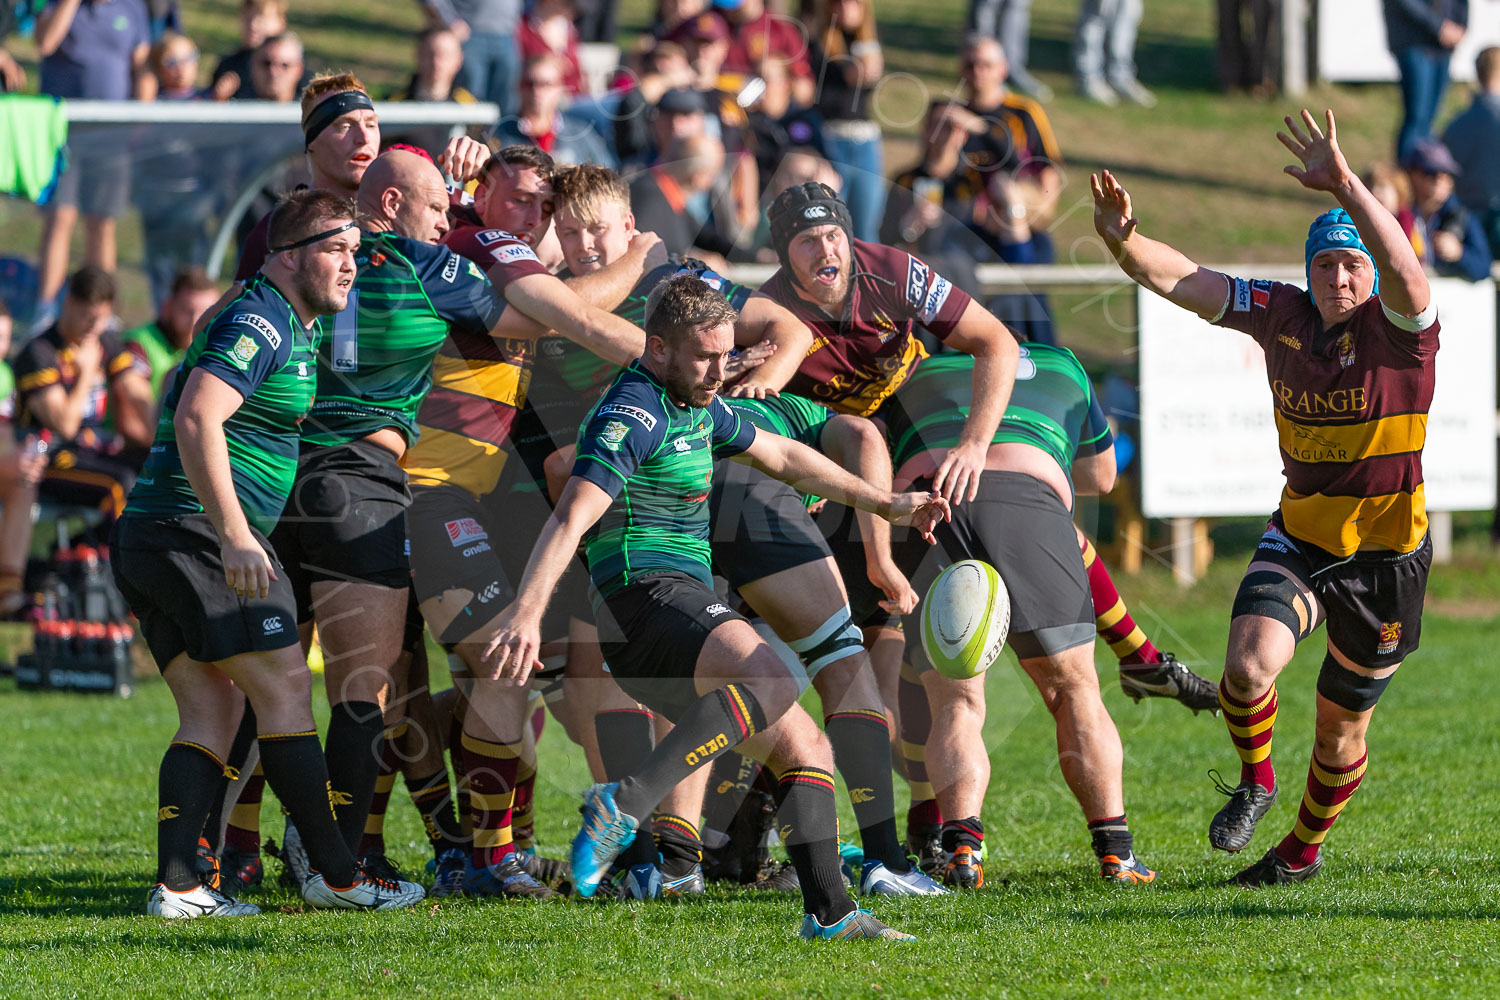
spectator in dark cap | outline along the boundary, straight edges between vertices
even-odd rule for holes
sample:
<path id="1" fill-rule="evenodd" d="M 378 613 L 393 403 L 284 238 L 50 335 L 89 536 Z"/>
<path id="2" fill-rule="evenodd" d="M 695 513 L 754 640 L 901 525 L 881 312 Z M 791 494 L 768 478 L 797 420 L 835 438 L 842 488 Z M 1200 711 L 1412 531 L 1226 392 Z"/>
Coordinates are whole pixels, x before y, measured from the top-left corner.
<path id="1" fill-rule="evenodd" d="M 1481 280 L 1489 275 L 1491 258 L 1490 249 L 1478 218 L 1464 207 L 1453 193 L 1455 179 L 1463 171 L 1443 143 L 1430 139 L 1418 139 L 1402 162 L 1412 186 L 1416 219 L 1423 242 L 1420 253 L 1424 264 L 1440 275 L 1461 277 L 1471 281 Z"/>
<path id="2" fill-rule="evenodd" d="M 1388 45 L 1398 64 L 1403 105 L 1403 116 L 1396 140 L 1397 161 L 1404 164 L 1417 140 L 1431 135 L 1436 115 L 1449 79 L 1449 62 L 1452 51 L 1464 36 L 1467 24 L 1469 0 L 1383 0 Z"/>
<path id="3" fill-rule="evenodd" d="M 1467 209 L 1481 218 L 1492 251 L 1500 256 L 1500 46 L 1490 46 L 1481 51 L 1476 60 L 1476 80 L 1479 90 L 1470 106 L 1449 124 L 1442 139 L 1463 171 L 1456 179 L 1455 194 Z"/>

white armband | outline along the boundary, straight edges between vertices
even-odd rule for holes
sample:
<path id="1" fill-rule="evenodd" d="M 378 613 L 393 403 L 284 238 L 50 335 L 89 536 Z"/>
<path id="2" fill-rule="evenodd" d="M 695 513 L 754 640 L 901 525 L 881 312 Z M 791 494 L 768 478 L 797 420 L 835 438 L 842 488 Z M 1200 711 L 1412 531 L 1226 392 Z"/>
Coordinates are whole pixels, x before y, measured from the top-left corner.
<path id="1" fill-rule="evenodd" d="M 1405 316 L 1394 311 L 1382 301 L 1381 306 L 1386 317 L 1395 327 L 1408 332 L 1419 332 L 1429 328 L 1437 321 L 1437 304 L 1435 300 L 1430 300 L 1428 306 L 1421 312 L 1413 317 Z"/>
<path id="2" fill-rule="evenodd" d="M 1236 284 L 1238 279 L 1233 278 L 1227 275 L 1222 275 L 1226 280 L 1226 288 L 1224 300 L 1216 314 L 1207 320 L 1211 323 L 1216 323 L 1220 321 L 1228 310 L 1233 297 Z"/>

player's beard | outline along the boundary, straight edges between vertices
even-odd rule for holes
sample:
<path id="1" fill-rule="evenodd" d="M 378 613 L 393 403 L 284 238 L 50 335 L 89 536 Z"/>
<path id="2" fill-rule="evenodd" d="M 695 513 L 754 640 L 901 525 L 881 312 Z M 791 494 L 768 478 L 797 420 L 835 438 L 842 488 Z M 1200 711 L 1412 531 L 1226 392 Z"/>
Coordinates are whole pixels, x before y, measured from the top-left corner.
<path id="1" fill-rule="evenodd" d="M 849 278 L 848 269 L 843 265 L 835 261 L 823 261 L 815 265 L 809 276 L 797 275 L 797 283 L 806 293 L 832 314 L 841 311 L 849 290 Z M 838 278 L 831 284 L 824 284 L 816 279 L 816 270 L 829 263 L 834 263 L 839 269 Z"/>
<path id="2" fill-rule="evenodd" d="M 347 303 L 348 290 L 324 284 L 300 271 L 296 275 L 294 286 L 296 292 L 308 309 L 316 316 L 331 315 L 342 311 Z M 333 279 L 338 281 L 338 275 Z"/>
<path id="3" fill-rule="evenodd" d="M 703 388 L 690 370 L 669 362 L 663 381 L 670 396 L 679 403 L 702 409 L 709 405 L 722 383 L 715 383 L 712 389 Z"/>

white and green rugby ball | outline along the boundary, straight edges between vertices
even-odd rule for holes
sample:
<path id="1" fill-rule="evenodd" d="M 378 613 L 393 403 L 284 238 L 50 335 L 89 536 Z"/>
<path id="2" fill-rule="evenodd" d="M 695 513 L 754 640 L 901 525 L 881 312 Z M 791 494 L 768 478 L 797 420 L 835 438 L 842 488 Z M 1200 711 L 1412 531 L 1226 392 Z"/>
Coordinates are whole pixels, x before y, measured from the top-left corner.
<path id="1" fill-rule="evenodd" d="M 1011 609 L 1007 588 L 994 567 L 982 561 L 970 559 L 958 562 L 946 568 L 932 584 L 922 602 L 921 625 L 922 645 L 930 663 L 938 672 L 955 679 L 965 679 L 984 673 L 998 658 L 1008 635 Z"/>

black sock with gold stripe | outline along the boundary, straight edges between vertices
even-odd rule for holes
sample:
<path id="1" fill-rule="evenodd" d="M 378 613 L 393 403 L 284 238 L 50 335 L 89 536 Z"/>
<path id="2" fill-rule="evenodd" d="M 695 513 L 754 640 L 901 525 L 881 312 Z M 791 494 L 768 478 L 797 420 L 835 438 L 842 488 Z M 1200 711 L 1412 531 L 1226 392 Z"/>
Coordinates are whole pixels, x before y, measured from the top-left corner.
<path id="1" fill-rule="evenodd" d="M 597 712 L 593 720 L 606 780 L 618 781 L 632 774 L 649 756 L 654 746 L 653 713 L 636 709 L 613 709 Z M 618 856 L 617 865 L 623 867 L 654 863 L 657 858 L 657 849 L 652 836 L 640 835 Z M 637 815 L 644 829 L 647 817 Z"/>
<path id="2" fill-rule="evenodd" d="M 352 853 L 358 850 L 373 797 L 385 743 L 385 727 L 380 706 L 374 702 L 347 701 L 332 705 L 325 751 L 327 769 L 338 817 L 338 825 L 346 845 Z"/>
<path id="3" fill-rule="evenodd" d="M 202 833 L 212 851 L 218 853 L 223 845 L 226 825 L 226 810 L 232 811 L 238 798 L 231 800 L 230 795 L 242 769 L 247 762 L 254 745 L 257 723 L 253 712 L 247 702 L 241 722 L 226 759 L 217 794 L 213 802 Z"/>
<path id="4" fill-rule="evenodd" d="M 795 767 L 780 775 L 776 790 L 778 828 L 789 857 L 798 875 L 804 899 L 804 909 L 826 927 L 855 910 L 855 905 L 848 894 L 841 869 L 841 860 L 837 847 L 837 824 L 835 787 L 832 775 L 820 767 Z"/>
<path id="5" fill-rule="evenodd" d="M 300 834 L 312 868 L 322 874 L 330 888 L 343 889 L 352 885 L 354 878 L 354 856 L 342 837 L 337 822 L 325 759 L 315 731 L 295 733 L 260 733 L 258 737 L 266 780 L 291 818 Z"/>
<path id="6" fill-rule="evenodd" d="M 890 731 L 888 722 L 883 712 L 868 710 L 838 711 L 825 718 L 825 732 L 833 748 L 837 770 L 844 779 L 859 828 L 864 857 L 882 861 L 892 872 L 903 873 L 909 870 L 905 852 L 897 834 L 890 754 Z"/>
<path id="7" fill-rule="evenodd" d="M 728 684 L 704 695 L 684 712 L 671 732 L 661 741 L 636 772 L 621 781 L 615 800 L 620 810 L 645 824 L 661 799 L 687 776 L 766 727 L 764 713 L 750 690 L 743 684 Z"/>
<path id="8" fill-rule="evenodd" d="M 174 741 L 169 746 L 160 765 L 157 823 L 158 857 L 157 880 L 174 892 L 188 892 L 201 884 L 196 869 L 196 852 L 199 838 L 216 795 L 220 793 L 224 765 L 217 755 L 201 745 L 187 741 Z"/>

